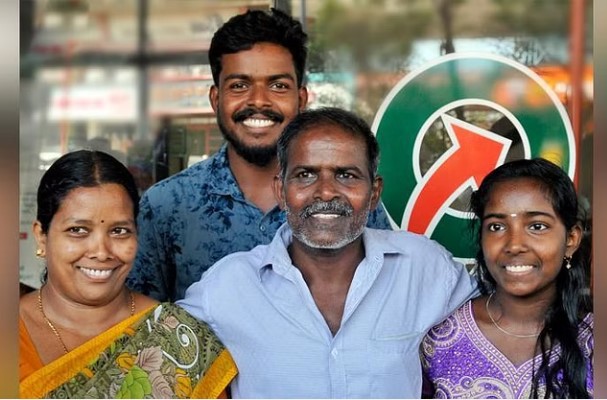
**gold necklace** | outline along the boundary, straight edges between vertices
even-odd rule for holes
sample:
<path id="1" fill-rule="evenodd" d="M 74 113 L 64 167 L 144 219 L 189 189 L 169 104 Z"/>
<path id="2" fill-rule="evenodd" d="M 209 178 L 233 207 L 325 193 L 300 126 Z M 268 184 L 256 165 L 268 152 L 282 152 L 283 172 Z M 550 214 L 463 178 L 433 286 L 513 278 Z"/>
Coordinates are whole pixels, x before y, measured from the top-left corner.
<path id="1" fill-rule="evenodd" d="M 54 325 L 46 315 L 44 311 L 41 296 L 42 286 L 38 292 L 38 307 L 43 317 L 43 318 L 62 346 L 65 354 L 69 352 L 59 332 Z M 130 314 L 132 317 L 135 313 L 135 299 L 132 291 L 129 291 L 130 299 Z"/>
<path id="2" fill-rule="evenodd" d="M 534 334 L 525 334 L 523 335 L 519 334 L 515 334 L 507 331 L 500 326 L 498 324 L 494 319 L 491 314 L 489 310 L 489 303 L 495 292 L 492 292 L 489 296 L 486 302 L 486 311 L 491 321 L 495 327 L 503 333 L 507 335 L 519 338 L 530 338 L 539 336 L 539 332 Z"/>

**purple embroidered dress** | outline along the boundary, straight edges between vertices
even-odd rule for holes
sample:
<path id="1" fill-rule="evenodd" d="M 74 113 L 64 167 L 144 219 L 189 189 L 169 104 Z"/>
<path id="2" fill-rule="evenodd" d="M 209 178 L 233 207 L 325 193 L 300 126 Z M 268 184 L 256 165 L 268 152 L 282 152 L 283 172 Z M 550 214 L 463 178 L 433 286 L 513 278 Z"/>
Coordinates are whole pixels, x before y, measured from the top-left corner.
<path id="1" fill-rule="evenodd" d="M 530 398 L 534 360 L 530 359 L 517 367 L 498 350 L 492 343 L 488 341 L 478 327 L 474 319 L 471 302 L 467 302 L 442 323 L 436 326 L 424 337 L 421 347 L 421 357 L 425 374 L 434 386 L 434 393 L 423 393 L 435 398 Z M 587 362 L 587 386 L 590 394 L 593 395 L 593 373 L 592 356 L 594 343 L 593 336 L 593 314 L 588 314 L 584 320 L 587 326 L 581 330 L 578 339 Z M 556 348 L 551 363 L 557 360 L 560 355 L 560 349 Z M 535 357 L 536 369 L 541 361 L 541 354 Z M 544 392 L 544 388 L 540 387 L 540 394 Z"/>

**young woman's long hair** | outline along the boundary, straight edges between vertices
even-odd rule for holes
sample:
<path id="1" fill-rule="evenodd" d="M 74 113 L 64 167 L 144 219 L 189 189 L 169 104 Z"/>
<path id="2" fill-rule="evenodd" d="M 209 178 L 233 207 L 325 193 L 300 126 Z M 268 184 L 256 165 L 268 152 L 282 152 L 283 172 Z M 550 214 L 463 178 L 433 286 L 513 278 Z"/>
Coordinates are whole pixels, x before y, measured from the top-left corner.
<path id="1" fill-rule="evenodd" d="M 587 368 L 583 352 L 578 343 L 578 333 L 585 328 L 584 318 L 593 308 L 590 292 L 590 244 L 588 231 L 583 229 L 584 234 L 579 248 L 572 256 L 570 270 L 563 265 L 556 279 L 556 289 L 557 295 L 546 314 L 543 328 L 538 338 L 537 345 L 541 353 L 541 362 L 538 368 L 534 368 L 531 396 L 535 398 L 539 397 L 540 378 L 546 382 L 546 392 L 543 398 L 590 398 L 587 388 Z M 556 213 L 569 232 L 576 224 L 582 224 L 576 192 L 571 180 L 563 170 L 554 164 L 543 159 L 510 161 L 492 171 L 483 181 L 478 190 L 473 193 L 470 208 L 477 218 L 473 222 L 476 231 L 478 247 L 476 258 L 478 270 L 476 275 L 481 293 L 487 295 L 496 290 L 496 282 L 490 274 L 485 262 L 481 244 L 482 230 L 479 223 L 484 215 L 485 207 L 496 183 L 523 178 L 534 179 L 545 194 L 549 198 Z M 557 344 L 561 347 L 561 355 L 556 363 L 548 365 Z"/>

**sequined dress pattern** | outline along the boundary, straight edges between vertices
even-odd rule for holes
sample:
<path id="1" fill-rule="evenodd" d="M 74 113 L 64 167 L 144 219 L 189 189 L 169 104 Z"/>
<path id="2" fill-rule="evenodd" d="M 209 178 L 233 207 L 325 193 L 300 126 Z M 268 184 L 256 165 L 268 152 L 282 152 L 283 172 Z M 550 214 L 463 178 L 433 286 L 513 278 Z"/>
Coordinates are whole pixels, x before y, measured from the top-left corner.
<path id="1" fill-rule="evenodd" d="M 507 358 L 483 335 L 474 319 L 471 301 L 467 302 L 442 323 L 434 327 L 424 338 L 420 349 L 424 373 L 433 385 L 433 393 L 424 393 L 435 398 L 494 398 L 498 399 L 513 398 L 530 398 L 534 361 L 537 368 L 541 361 L 541 355 L 516 366 Z M 584 324 L 578 335 L 578 342 L 582 347 L 587 364 L 587 385 L 589 392 L 593 394 L 593 368 L 591 359 L 593 351 L 593 314 L 589 314 L 583 320 Z M 560 356 L 558 344 L 549 362 L 553 364 Z M 540 388 L 540 398 L 545 391 L 541 381 Z"/>

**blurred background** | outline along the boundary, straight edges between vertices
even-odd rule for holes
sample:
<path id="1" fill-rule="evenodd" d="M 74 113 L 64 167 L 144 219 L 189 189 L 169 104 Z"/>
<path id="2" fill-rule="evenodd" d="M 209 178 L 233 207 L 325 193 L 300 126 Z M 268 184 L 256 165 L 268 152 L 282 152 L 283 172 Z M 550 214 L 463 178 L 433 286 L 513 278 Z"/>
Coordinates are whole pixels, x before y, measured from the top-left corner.
<path id="1" fill-rule="evenodd" d="M 587 0 L 204 0 L 20 0 L 20 275 L 22 284 L 38 288 L 41 265 L 37 259 L 30 225 L 35 218 L 36 190 L 40 177 L 53 161 L 68 151 L 85 148 L 107 151 L 123 162 L 134 175 L 141 193 L 156 182 L 210 156 L 224 143 L 208 100 L 208 90 L 212 84 L 207 52 L 213 32 L 233 15 L 251 9 L 280 8 L 302 22 L 310 37 L 307 76 L 311 107 L 333 105 L 355 111 L 371 124 L 382 102 L 394 85 L 412 70 L 444 54 L 471 51 L 498 54 L 532 68 L 553 89 L 569 113 L 577 145 L 576 183 L 589 216 L 592 209 L 593 63 L 593 1 Z M 501 117 L 490 110 L 470 109 L 464 116 L 468 122 L 494 128 Z M 433 154 L 424 155 L 430 164 Z"/>

